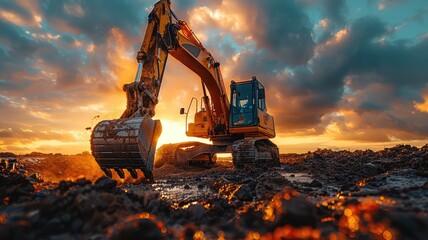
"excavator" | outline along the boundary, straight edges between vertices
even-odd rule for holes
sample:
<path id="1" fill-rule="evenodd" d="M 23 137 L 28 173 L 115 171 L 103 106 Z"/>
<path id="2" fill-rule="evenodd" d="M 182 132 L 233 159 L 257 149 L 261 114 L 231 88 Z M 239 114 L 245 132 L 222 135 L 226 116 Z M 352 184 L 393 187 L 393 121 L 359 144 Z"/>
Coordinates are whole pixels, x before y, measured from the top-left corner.
<path id="1" fill-rule="evenodd" d="M 162 131 L 162 126 L 160 120 L 154 120 L 155 110 L 158 100 L 168 56 L 172 56 L 199 76 L 201 80 L 203 95 L 201 99 L 201 106 L 195 114 L 193 123 L 187 123 L 187 116 L 192 103 L 197 98 L 192 98 L 188 109 L 180 108 L 180 114 L 186 114 L 186 135 L 196 137 L 209 139 L 213 144 L 208 144 L 197 142 L 190 142 L 171 144 L 169 148 L 159 148 L 157 156 L 160 162 L 167 162 L 177 165 L 186 165 L 210 163 L 215 163 L 217 153 L 231 153 L 234 167 L 241 168 L 248 165 L 252 166 L 256 165 L 279 164 L 279 149 L 269 138 L 275 137 L 274 118 L 267 113 L 265 88 L 254 75 L 251 80 L 239 82 L 231 81 L 230 90 L 230 102 L 227 95 L 220 68 L 220 64 L 202 44 L 186 22 L 179 19 L 171 9 L 171 0 L 160 0 L 155 5 L 148 17 L 148 24 L 142 44 L 136 58 L 138 65 L 136 76 L 134 81 L 123 86 L 127 99 L 126 109 L 119 119 L 101 121 L 93 129 L 90 140 L 92 153 L 96 161 L 107 177 L 112 177 L 112 169 L 121 178 L 125 178 L 125 170 L 134 178 L 138 178 L 138 169 L 142 172 L 147 180 L 153 180 L 153 172 L 157 141 Z"/>

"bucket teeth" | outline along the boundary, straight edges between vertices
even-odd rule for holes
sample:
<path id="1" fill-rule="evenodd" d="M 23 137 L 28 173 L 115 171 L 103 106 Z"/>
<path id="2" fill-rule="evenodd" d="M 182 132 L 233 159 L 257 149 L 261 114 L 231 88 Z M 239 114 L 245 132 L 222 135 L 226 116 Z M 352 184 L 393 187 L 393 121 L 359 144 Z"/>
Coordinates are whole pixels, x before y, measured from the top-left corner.
<path id="1" fill-rule="evenodd" d="M 112 173 L 110 169 L 106 168 L 101 168 L 102 170 L 105 174 L 107 176 L 111 178 L 112 177 Z"/>
<path id="2" fill-rule="evenodd" d="M 137 179 L 138 175 L 135 169 L 131 168 L 127 168 L 128 172 L 131 174 L 132 178 Z"/>
<path id="3" fill-rule="evenodd" d="M 124 171 L 120 168 L 115 167 L 114 170 L 116 171 L 120 178 L 123 178 L 121 179 L 125 178 L 125 174 Z"/>
<path id="4" fill-rule="evenodd" d="M 153 173 L 150 171 L 144 171 L 143 170 L 144 169 L 140 169 L 142 170 L 144 174 L 145 178 L 149 180 L 150 182 L 154 182 L 154 180 Z"/>
<path id="5" fill-rule="evenodd" d="M 157 141 L 161 133 L 162 127 L 159 120 L 154 120 L 149 117 L 136 117 L 132 118 L 101 121 L 94 129 L 91 136 L 91 147 L 92 153 L 96 161 L 107 177 L 112 177 L 112 170 L 116 171 L 120 178 L 125 178 L 125 171 L 130 173 L 133 178 L 138 178 L 137 170 L 140 169 L 144 172 L 153 172 L 154 155 L 156 148 Z"/>

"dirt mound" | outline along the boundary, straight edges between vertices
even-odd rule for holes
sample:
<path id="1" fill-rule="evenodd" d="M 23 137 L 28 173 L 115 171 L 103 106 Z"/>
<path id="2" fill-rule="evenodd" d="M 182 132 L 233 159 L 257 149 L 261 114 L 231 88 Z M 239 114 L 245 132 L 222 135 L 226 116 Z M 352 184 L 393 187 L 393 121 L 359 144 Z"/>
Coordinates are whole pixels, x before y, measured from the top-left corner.
<path id="1" fill-rule="evenodd" d="M 31 156 L 18 156 L 18 167 L 22 165 L 24 173 L 30 175 L 34 173 L 38 174 L 46 181 L 56 182 L 67 179 L 72 180 L 84 177 L 91 180 L 95 180 L 104 175 L 100 169 L 92 155 L 87 154 L 71 155 L 50 155 L 41 155 L 37 157 Z"/>
<path id="2" fill-rule="evenodd" d="M 284 157 L 281 166 L 273 168 L 234 169 L 229 162 L 209 169 L 197 168 L 181 168 L 165 165 L 155 170 L 155 183 L 120 182 L 104 177 L 96 179 L 74 178 L 50 183 L 38 174 L 29 174 L 39 166 L 35 162 L 28 165 L 19 163 L 15 170 L 0 169 L 0 239 L 175 239 L 279 239 L 283 238 L 304 239 L 424 239 L 428 234 L 428 207 L 427 146 L 420 148 L 401 145 L 377 152 L 369 151 L 342 151 L 320 150 L 310 153 Z M 53 162 L 79 162 L 73 158 L 66 160 L 57 159 Z"/>

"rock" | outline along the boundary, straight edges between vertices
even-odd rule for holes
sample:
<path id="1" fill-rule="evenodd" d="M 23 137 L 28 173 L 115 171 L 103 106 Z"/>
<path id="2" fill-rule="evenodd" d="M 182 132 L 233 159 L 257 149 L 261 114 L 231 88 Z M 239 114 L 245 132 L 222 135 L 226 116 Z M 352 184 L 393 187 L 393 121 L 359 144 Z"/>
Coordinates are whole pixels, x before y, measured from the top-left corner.
<path id="1" fill-rule="evenodd" d="M 112 189 L 116 188 L 117 182 L 114 180 L 105 176 L 102 176 L 95 182 L 94 187 L 96 189 L 108 190 L 112 190 Z"/>
<path id="2" fill-rule="evenodd" d="M 80 216 L 85 217 L 83 218 L 88 218 L 92 216 L 96 210 L 93 205 L 92 202 L 93 198 L 92 200 L 88 195 L 79 195 L 75 197 L 74 203 L 78 206 L 79 206 L 77 210 Z"/>
<path id="3" fill-rule="evenodd" d="M 41 174 L 34 173 L 32 174 L 31 175 L 27 177 L 27 180 L 34 182 L 43 182 L 43 180 L 41 176 L 39 175 Z"/>
<path id="4" fill-rule="evenodd" d="M 58 228 L 61 224 L 61 220 L 58 218 L 56 217 L 52 219 L 48 221 L 48 222 L 46 226 L 46 228 L 52 230 L 50 231 L 55 232 L 59 229 Z"/>
<path id="5" fill-rule="evenodd" d="M 250 209 L 249 211 L 241 215 L 239 221 L 239 225 L 245 226 L 248 229 L 252 229 L 252 231 L 256 231 L 260 232 L 264 230 L 266 230 L 266 225 L 263 219 L 263 212 L 259 211 L 255 211 L 254 209 Z"/>
<path id="6" fill-rule="evenodd" d="M 148 205 L 148 210 L 149 208 L 150 212 L 154 214 L 158 214 L 158 213 L 160 209 L 161 204 L 160 200 L 156 199 L 155 199 L 151 201 L 150 201 Z"/>
<path id="7" fill-rule="evenodd" d="M 24 202 L 30 200 L 35 190 L 34 186 L 23 176 L 19 174 L 14 173 L 10 173 L 7 175 L 0 175 L 0 205 L 7 205 L 19 202 Z"/>
<path id="8" fill-rule="evenodd" d="M 202 218 L 207 212 L 207 211 L 202 205 L 198 204 L 192 204 L 187 208 L 187 212 L 189 212 L 192 218 L 195 222 L 200 221 Z"/>
<path id="9" fill-rule="evenodd" d="M 6 159 L 0 159 L 0 169 L 2 170 L 7 168 L 7 163 Z"/>
<path id="10" fill-rule="evenodd" d="M 77 233 L 81 232 L 81 230 L 83 226 L 83 221 L 78 218 L 76 219 L 74 219 L 71 224 L 70 229 L 72 232 Z"/>
<path id="11" fill-rule="evenodd" d="M 160 195 L 160 192 L 158 191 L 142 189 L 135 189 L 131 194 L 135 195 L 139 201 L 143 203 L 143 205 L 147 206 L 152 200 L 159 199 Z"/>
<path id="12" fill-rule="evenodd" d="M 73 185 L 74 187 L 74 183 L 70 181 L 66 181 L 62 180 L 64 181 L 60 181 L 58 185 L 57 190 L 58 188 L 61 194 L 62 194 L 69 190 Z"/>
<path id="13" fill-rule="evenodd" d="M 241 185 L 241 187 L 235 192 L 234 196 L 241 201 L 252 201 L 254 197 L 252 192 L 249 186 L 247 185 Z"/>
<path id="14" fill-rule="evenodd" d="M 35 223 L 39 221 L 40 216 L 40 212 L 39 210 L 35 210 L 30 212 L 27 214 L 27 216 L 31 223 Z"/>
<path id="15" fill-rule="evenodd" d="M 180 236 L 179 234 L 179 239 L 186 239 L 186 240 L 190 239 L 194 239 L 194 236 L 197 231 L 198 231 L 196 226 L 192 224 L 186 224 L 181 231 Z"/>
<path id="16" fill-rule="evenodd" d="M 76 180 L 76 184 L 80 186 L 90 185 L 91 183 L 91 181 L 90 181 L 85 178 L 80 178 Z"/>
<path id="17" fill-rule="evenodd" d="M 297 227 L 309 226 L 314 227 L 316 226 L 317 222 L 319 222 L 319 218 L 316 213 L 316 209 L 311 203 L 307 201 L 302 197 L 298 196 L 297 193 L 290 189 L 286 189 L 284 193 L 282 193 L 275 195 L 264 211 L 266 213 L 264 219 L 268 220 L 270 226 L 275 228 L 281 226 L 289 225 Z"/>
<path id="18" fill-rule="evenodd" d="M 321 182 L 315 179 L 314 180 L 313 179 L 309 185 L 310 186 L 316 188 L 321 188 L 323 185 Z"/>
<path id="19" fill-rule="evenodd" d="M 157 224 L 157 222 L 151 219 L 149 214 L 144 213 L 142 214 L 138 214 L 134 216 L 128 217 L 125 221 L 117 223 L 109 230 L 110 234 L 109 238 L 113 240 L 132 239 L 149 239 L 158 240 L 165 239 L 164 235 L 162 232 L 161 224 Z"/>
<path id="20" fill-rule="evenodd" d="M 111 203 L 111 201 L 114 201 L 108 193 L 101 193 L 100 192 L 98 200 L 97 198 L 97 203 L 96 207 L 97 211 L 102 211 L 100 212 L 106 211 Z"/>
<path id="21" fill-rule="evenodd" d="M 213 199 L 212 200 L 212 204 L 214 207 L 214 209 L 219 210 L 223 212 L 229 210 L 231 207 L 226 199 L 222 198 L 215 198 Z"/>
<path id="22" fill-rule="evenodd" d="M 48 239 L 51 240 L 69 240 L 76 239 L 74 236 L 69 233 L 63 233 L 65 234 L 54 235 L 49 237 Z"/>
<path id="23" fill-rule="evenodd" d="M 158 191 L 145 191 L 143 196 L 144 200 L 144 205 L 148 205 L 152 200 L 156 200 L 160 198 L 160 192 Z"/>
<path id="24" fill-rule="evenodd" d="M 64 213 L 60 218 L 61 222 L 67 224 L 71 221 L 71 217 L 70 214 L 66 213 Z"/>
<path id="25" fill-rule="evenodd" d="M 105 239 L 104 235 L 100 234 L 96 234 L 92 235 L 89 239 L 90 240 L 101 240 Z"/>
<path id="26" fill-rule="evenodd" d="M 388 221 L 391 221 L 391 225 L 394 229 L 399 230 L 400 234 L 397 238 L 416 239 L 425 239 L 428 234 L 428 222 L 422 218 L 413 215 L 401 213 L 397 213 L 390 216 L 386 216 L 385 218 L 388 218 Z"/>

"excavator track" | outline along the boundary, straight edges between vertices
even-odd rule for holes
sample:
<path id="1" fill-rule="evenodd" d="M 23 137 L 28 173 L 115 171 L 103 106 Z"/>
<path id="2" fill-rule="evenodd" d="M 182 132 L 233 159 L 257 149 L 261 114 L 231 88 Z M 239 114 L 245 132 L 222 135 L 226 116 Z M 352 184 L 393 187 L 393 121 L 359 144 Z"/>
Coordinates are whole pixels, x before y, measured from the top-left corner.
<path id="1" fill-rule="evenodd" d="M 144 174 L 145 178 L 152 180 L 153 163 L 157 140 L 161 132 L 161 125 L 159 120 L 153 120 L 147 117 L 138 117 L 134 118 L 102 121 L 96 125 L 92 133 L 91 140 L 91 149 L 97 163 L 107 176 L 112 177 L 112 170 L 116 171 L 120 178 L 124 178 L 125 174 L 124 170 L 127 170 L 133 178 L 138 178 L 137 170 L 141 170 Z"/>
<path id="2" fill-rule="evenodd" d="M 244 139 L 235 141 L 232 145 L 214 145 L 197 142 L 187 142 L 172 144 L 167 144 L 160 147 L 157 152 L 156 163 L 156 167 L 160 167 L 165 164 L 169 164 L 181 167 L 188 166 L 205 166 L 215 164 L 215 153 L 232 153 L 233 164 L 237 168 L 242 168 L 245 166 L 276 166 L 280 164 L 279 153 L 278 147 L 274 143 L 267 139 L 263 138 L 254 138 L 252 139 Z"/>
<path id="3" fill-rule="evenodd" d="M 195 166 L 198 167 L 210 167 L 214 165 L 216 161 L 215 153 L 221 153 L 230 152 L 230 148 L 226 145 L 217 145 L 207 144 L 199 142 L 183 142 L 179 143 L 162 145 L 157 151 L 155 167 L 160 167 L 166 164 L 170 164 L 179 167 Z"/>
<path id="4" fill-rule="evenodd" d="M 233 163 L 236 168 L 242 168 L 247 165 L 256 166 L 275 166 L 280 164 L 279 153 L 278 147 L 268 139 L 259 139 L 256 138 L 252 139 L 244 139 L 235 141 L 232 147 L 232 157 Z"/>

